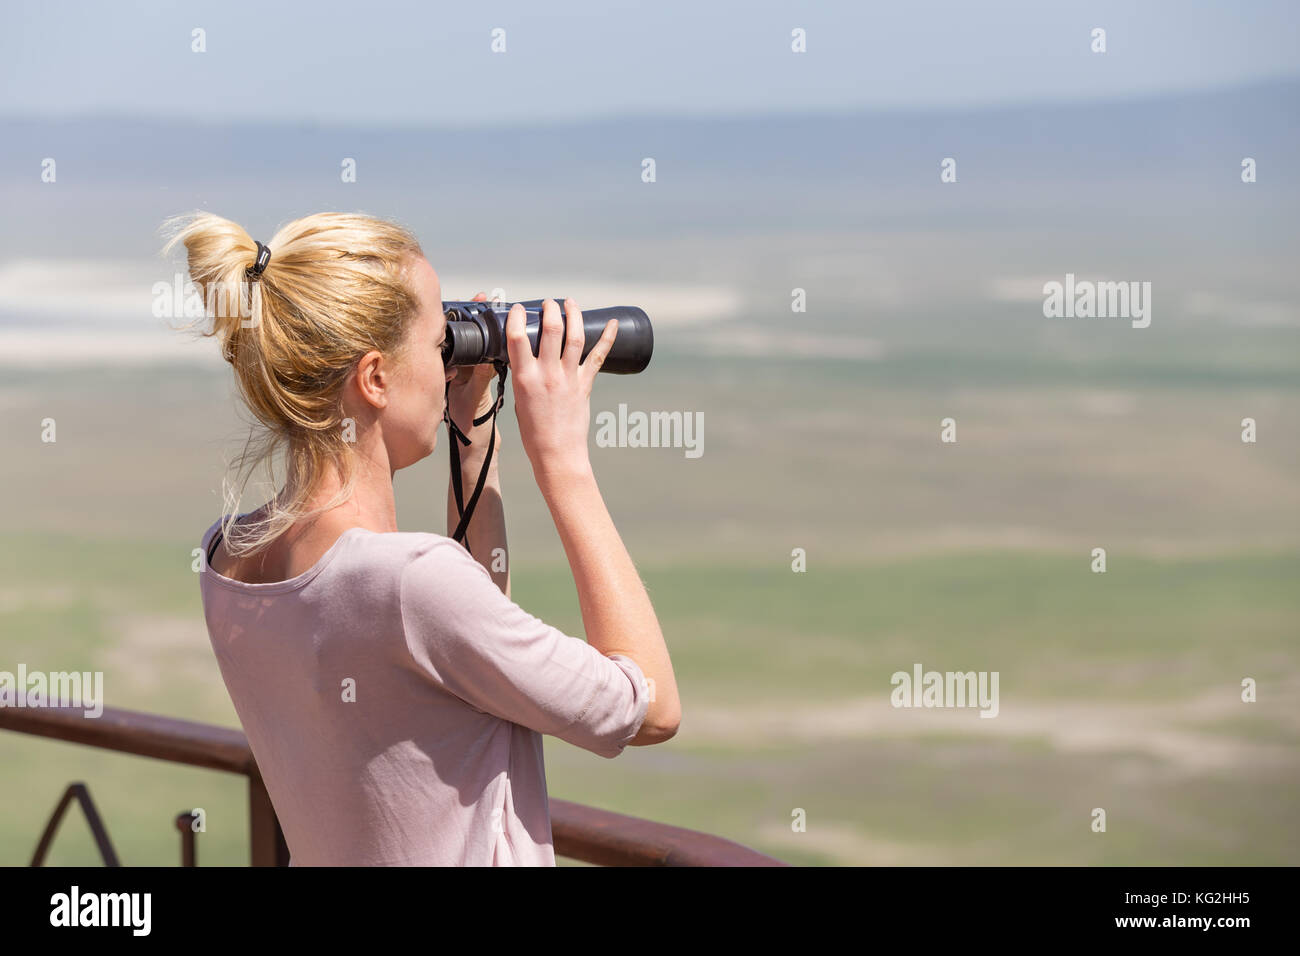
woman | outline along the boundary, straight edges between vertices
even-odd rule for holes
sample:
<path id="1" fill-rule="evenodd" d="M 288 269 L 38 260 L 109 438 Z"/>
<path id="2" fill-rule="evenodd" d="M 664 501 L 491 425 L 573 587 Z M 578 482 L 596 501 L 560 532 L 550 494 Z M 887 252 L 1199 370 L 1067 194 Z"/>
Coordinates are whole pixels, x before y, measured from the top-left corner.
<path id="1" fill-rule="evenodd" d="M 461 454 L 463 482 L 474 487 L 495 423 L 472 424 L 493 406 L 491 366 L 447 372 L 440 352 L 446 333 L 439 278 L 409 231 L 360 214 L 318 214 L 289 223 L 263 247 L 235 223 L 206 213 L 176 220 L 168 249 L 184 244 L 191 276 L 206 299 L 241 306 L 212 310 L 213 328 L 247 405 L 266 432 L 242 459 L 243 473 L 281 453 L 286 476 L 280 493 L 256 511 L 239 516 L 239 483 L 227 497 L 226 514 L 205 532 L 200 543 L 208 562 L 199 584 L 212 647 L 285 834 L 293 865 L 554 865 L 541 734 L 550 734 L 606 757 L 673 737 L 681 711 L 670 658 L 648 595 L 601 499 L 588 457 L 589 397 L 595 375 L 617 333 L 615 321 L 580 365 L 582 318 L 569 300 L 568 340 L 555 302 L 545 302 L 537 357 L 528 345 L 522 307 L 511 309 L 506 332 L 521 442 L 561 539 L 577 586 L 587 642 L 550 627 L 511 601 L 497 457 L 466 533 L 474 555 L 448 536 L 397 529 L 392 475 L 432 453 L 445 409 L 472 442 Z M 449 491 L 449 533 L 456 515 Z"/>

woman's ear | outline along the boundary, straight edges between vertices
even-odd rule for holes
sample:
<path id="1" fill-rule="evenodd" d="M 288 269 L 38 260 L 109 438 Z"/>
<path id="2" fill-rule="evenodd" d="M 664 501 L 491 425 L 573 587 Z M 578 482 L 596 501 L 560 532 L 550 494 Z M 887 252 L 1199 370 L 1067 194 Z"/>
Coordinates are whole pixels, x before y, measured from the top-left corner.
<path id="1" fill-rule="evenodd" d="M 388 367 L 381 352 L 373 350 L 366 353 L 359 359 L 354 377 L 356 388 L 361 398 L 375 408 L 385 408 L 388 400 L 388 391 L 391 377 Z"/>

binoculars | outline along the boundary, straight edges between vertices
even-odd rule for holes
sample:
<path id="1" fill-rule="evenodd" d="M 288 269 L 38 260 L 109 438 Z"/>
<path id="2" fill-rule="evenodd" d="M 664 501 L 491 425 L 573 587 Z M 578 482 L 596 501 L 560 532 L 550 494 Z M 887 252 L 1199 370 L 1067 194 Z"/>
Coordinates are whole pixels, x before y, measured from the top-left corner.
<path id="1" fill-rule="evenodd" d="M 443 303 L 447 324 L 447 336 L 443 348 L 443 363 L 446 368 L 492 363 L 509 364 L 505 335 L 506 320 L 513 303 L 466 301 L 448 301 Z M 608 321 L 616 318 L 618 322 L 617 338 L 599 371 L 619 374 L 639 373 L 648 366 L 653 350 L 653 332 L 649 318 L 642 309 L 628 305 L 582 311 L 584 345 L 580 358 L 584 360 L 599 339 Z M 526 312 L 525 327 L 534 357 L 538 354 L 543 299 L 520 301 Z M 565 328 L 562 350 L 567 344 L 568 317 L 564 310 L 564 298 L 556 298 Z"/>

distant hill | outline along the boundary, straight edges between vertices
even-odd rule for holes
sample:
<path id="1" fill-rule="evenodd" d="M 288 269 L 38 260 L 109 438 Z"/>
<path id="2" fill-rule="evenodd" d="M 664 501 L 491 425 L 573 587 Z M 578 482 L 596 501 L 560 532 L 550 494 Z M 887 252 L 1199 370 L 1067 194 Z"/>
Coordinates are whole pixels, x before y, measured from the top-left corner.
<path id="1" fill-rule="evenodd" d="M 1271 206 L 1297 210 L 1300 145 L 1300 80 L 1231 89 L 1099 103 L 1032 105 L 961 111 L 872 112 L 707 119 L 648 116 L 540 127 L 508 126 L 498 130 L 329 128 L 292 121 L 274 125 L 209 125 L 179 116 L 174 122 L 107 117 L 60 121 L 0 119 L 0 186 L 8 227 L 0 238 L 0 256 L 145 252 L 158 218 L 197 205 L 277 222 L 315 208 L 356 208 L 401 217 L 422 230 L 457 230 L 470 242 L 493 238 L 510 218 L 534 222 L 544 219 L 574 234 L 628 238 L 834 229 L 879 230 L 1034 224 L 1046 217 L 1064 217 L 1080 228 L 1110 228 L 1114 220 L 1166 216 L 1175 229 L 1211 212 L 1229 225 L 1238 214 L 1253 215 L 1240 188 L 1239 163 L 1247 155 L 1259 163 L 1255 194 L 1266 194 Z M 940 189 L 939 162 L 947 156 L 957 159 L 958 183 Z M 40 183 L 40 161 L 49 156 L 58 162 L 56 187 Z M 357 161 L 357 183 L 341 183 L 339 166 L 346 156 Z M 644 157 L 655 158 L 657 182 L 640 181 Z"/>

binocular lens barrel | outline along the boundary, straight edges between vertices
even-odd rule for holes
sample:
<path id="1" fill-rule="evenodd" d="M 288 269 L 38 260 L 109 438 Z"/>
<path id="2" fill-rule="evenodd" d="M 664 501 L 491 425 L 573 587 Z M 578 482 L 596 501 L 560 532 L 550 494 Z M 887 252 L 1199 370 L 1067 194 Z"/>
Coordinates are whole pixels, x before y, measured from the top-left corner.
<path id="1" fill-rule="evenodd" d="M 509 361 L 505 338 L 505 327 L 511 304 L 487 302 L 443 302 L 447 323 L 447 339 L 443 349 L 444 367 L 452 367 Z M 617 337 L 600 371 L 618 374 L 637 374 L 648 366 L 653 350 L 653 332 L 649 318 L 641 308 L 619 306 L 583 311 L 584 343 L 581 359 L 585 360 L 611 318 L 619 320 Z M 541 326 L 542 300 L 529 300 L 521 303 L 526 309 L 525 327 L 534 357 L 538 354 Z M 567 335 L 568 316 L 564 313 L 563 299 L 555 299 L 559 306 Z"/>

